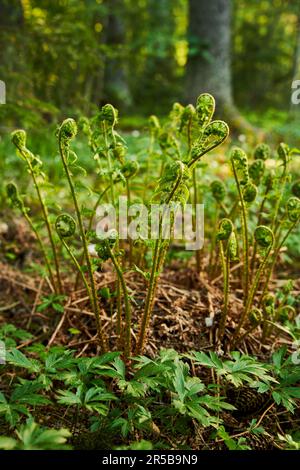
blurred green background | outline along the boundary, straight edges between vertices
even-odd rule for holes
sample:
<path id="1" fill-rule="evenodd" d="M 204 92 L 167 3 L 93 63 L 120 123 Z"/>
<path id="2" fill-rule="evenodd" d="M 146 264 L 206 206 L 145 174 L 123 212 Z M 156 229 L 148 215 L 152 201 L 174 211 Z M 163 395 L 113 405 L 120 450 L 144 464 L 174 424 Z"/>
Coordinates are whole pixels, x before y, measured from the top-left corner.
<path id="1" fill-rule="evenodd" d="M 242 131 L 247 124 L 275 132 L 285 138 L 295 140 L 300 138 L 298 110 L 299 106 L 291 105 L 292 83 L 297 77 L 300 61 L 300 0 L 111 0 L 0 0 L 0 77 L 7 85 L 7 104 L 0 106 L 1 133 L 15 126 L 34 129 L 58 121 L 67 116 L 91 115 L 100 104 L 110 102 L 120 109 L 121 125 L 130 129 L 138 128 L 144 124 L 144 117 L 154 113 L 164 117 L 175 100 L 184 103 L 192 100 L 201 90 L 214 93 L 219 104 L 218 112 L 225 115 L 235 129 Z"/>

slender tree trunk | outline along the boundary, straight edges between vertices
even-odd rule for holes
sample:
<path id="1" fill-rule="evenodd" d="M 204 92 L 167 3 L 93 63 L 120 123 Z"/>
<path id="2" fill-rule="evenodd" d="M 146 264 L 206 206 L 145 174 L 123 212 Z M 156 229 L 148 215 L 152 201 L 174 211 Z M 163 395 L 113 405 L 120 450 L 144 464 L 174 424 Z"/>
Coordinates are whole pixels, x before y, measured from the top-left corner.
<path id="1" fill-rule="evenodd" d="M 231 131 L 237 133 L 253 134 L 254 130 L 258 136 L 260 131 L 252 126 L 240 113 L 234 104 L 232 88 L 231 59 L 231 24 L 232 0 L 189 0 L 189 27 L 188 31 L 189 45 L 189 57 L 187 66 L 186 87 L 186 97 L 189 103 L 195 103 L 196 100 L 200 93 L 206 92 L 210 93 L 215 97 L 217 114 L 229 123 Z"/>
<path id="2" fill-rule="evenodd" d="M 209 92 L 215 97 L 218 106 L 233 106 L 232 92 L 231 69 L 231 0 L 189 0 L 189 39 L 190 53 L 187 68 L 187 97 L 189 102 L 194 103 L 199 94 L 203 92 Z"/>
<path id="3" fill-rule="evenodd" d="M 290 105 L 290 118 L 293 120 L 298 120 L 300 117 L 300 102 L 299 104 L 300 96 L 300 10 L 299 12 L 297 22 L 297 37 L 294 58 L 293 78 L 292 89 L 292 97 Z"/>
<path id="4" fill-rule="evenodd" d="M 124 10 L 123 0 L 109 0 L 107 4 L 109 11 L 106 28 L 106 44 L 110 49 L 105 63 L 104 82 L 104 90 L 105 98 L 117 107 L 122 106 L 129 107 L 132 101 L 127 79 L 127 73 L 125 63 L 124 51 L 125 39 Z"/>

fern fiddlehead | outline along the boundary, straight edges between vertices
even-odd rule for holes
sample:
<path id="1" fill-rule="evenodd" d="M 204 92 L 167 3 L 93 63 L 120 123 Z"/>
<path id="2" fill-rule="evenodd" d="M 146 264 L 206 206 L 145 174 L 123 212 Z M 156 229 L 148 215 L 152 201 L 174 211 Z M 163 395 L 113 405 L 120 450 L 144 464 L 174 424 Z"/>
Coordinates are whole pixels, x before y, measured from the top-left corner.
<path id="1" fill-rule="evenodd" d="M 226 209 L 224 206 L 223 202 L 226 196 L 226 190 L 225 186 L 223 182 L 219 180 L 214 180 L 210 185 L 210 189 L 213 197 L 216 202 L 216 208 L 214 214 L 213 226 L 213 230 L 211 234 L 211 240 L 209 258 L 209 273 L 212 278 L 214 274 L 214 268 L 216 241 L 216 235 L 218 227 L 220 210 L 221 208 L 227 217 L 228 214 Z"/>
<path id="2" fill-rule="evenodd" d="M 248 317 L 252 307 L 255 295 L 257 291 L 261 277 L 263 273 L 274 245 L 274 235 L 272 230 L 268 227 L 261 225 L 256 228 L 254 234 L 254 238 L 257 245 L 258 246 L 262 256 L 262 260 L 257 271 L 250 289 L 246 305 L 236 328 L 233 338 L 233 348 L 236 344 L 239 336 L 240 331 Z"/>
<path id="3" fill-rule="evenodd" d="M 81 213 L 71 173 L 69 167 L 70 142 L 77 135 L 77 127 L 76 122 L 70 118 L 63 121 L 58 132 L 59 149 L 62 162 L 69 186 L 75 210 L 82 244 L 86 263 L 89 280 L 89 285 L 91 293 L 92 307 L 95 315 L 97 330 L 100 346 L 102 351 L 106 351 L 106 347 L 103 333 L 100 315 L 100 309 L 97 296 L 97 291 L 90 258 L 86 236 Z"/>
<path id="4" fill-rule="evenodd" d="M 202 156 L 218 146 L 225 141 L 229 133 L 228 125 L 222 121 L 214 121 L 199 130 L 200 136 L 191 143 L 188 153 L 188 161 L 185 163 L 179 160 L 162 176 L 155 194 L 158 196 L 161 204 L 179 203 L 184 205 L 189 195 L 189 190 L 187 185 L 190 179 L 193 170 L 198 161 Z M 149 286 L 146 297 L 145 306 L 140 325 L 136 351 L 139 355 L 143 350 L 151 312 L 154 304 L 155 294 L 159 276 L 169 244 L 166 240 L 162 244 L 162 217 L 160 217 L 159 228 L 159 236 L 155 243 L 154 251 L 150 276 Z M 201 95 L 197 103 L 199 124 L 209 122 L 215 106 L 208 106 L 200 109 L 200 104 L 202 101 Z M 214 103 L 214 99 L 209 94 L 209 103 Z"/>
<path id="5" fill-rule="evenodd" d="M 109 238 L 101 239 L 98 238 L 96 246 L 96 250 L 100 260 L 104 261 L 111 258 L 113 264 L 120 283 L 124 298 L 125 308 L 125 342 L 124 355 L 127 360 L 130 356 L 131 352 L 131 305 L 128 291 L 123 272 L 113 248 L 116 244 L 118 238 L 117 235 L 117 231 L 111 233 Z"/>
<path id="6" fill-rule="evenodd" d="M 278 237 L 274 249 L 274 253 L 273 253 L 270 265 L 267 270 L 265 283 L 264 284 L 261 297 L 260 302 L 261 303 L 267 292 L 268 286 L 273 273 L 274 268 L 281 249 L 288 238 L 290 234 L 298 224 L 300 221 L 300 199 L 294 196 L 289 198 L 286 205 L 285 217 L 289 220 L 290 226 L 280 241 Z"/>
<path id="7" fill-rule="evenodd" d="M 233 229 L 233 225 L 230 219 L 225 218 L 220 221 L 219 230 L 217 234 L 216 239 L 218 241 L 222 267 L 223 273 L 223 294 L 224 302 L 220 322 L 218 334 L 218 340 L 222 341 L 224 335 L 227 317 L 228 315 L 229 287 L 230 287 L 229 283 L 230 261 L 236 258 L 236 248 L 237 250 L 235 235 Z M 223 242 L 228 242 L 224 251 Z"/>
<path id="8" fill-rule="evenodd" d="M 243 150 L 237 148 L 232 151 L 230 159 L 233 172 L 238 192 L 240 204 L 243 246 L 243 280 L 244 302 L 246 306 L 247 300 L 247 295 L 249 280 L 249 248 L 248 225 L 247 210 L 245 202 L 252 202 L 256 196 L 256 187 L 249 181 L 248 160 L 246 155 Z"/>
<path id="9" fill-rule="evenodd" d="M 56 292 L 61 293 L 62 291 L 62 285 L 59 266 L 59 263 L 52 231 L 51 224 L 49 218 L 48 209 L 42 194 L 38 180 L 38 176 L 42 175 L 41 168 L 42 162 L 31 152 L 30 152 L 26 146 L 26 140 L 27 138 L 25 130 L 17 130 L 12 133 L 12 142 L 16 147 L 21 157 L 25 161 L 32 179 L 42 212 L 44 223 L 45 223 L 51 247 L 55 267 L 57 282 L 57 286 L 52 271 L 49 273 L 51 281 Z"/>

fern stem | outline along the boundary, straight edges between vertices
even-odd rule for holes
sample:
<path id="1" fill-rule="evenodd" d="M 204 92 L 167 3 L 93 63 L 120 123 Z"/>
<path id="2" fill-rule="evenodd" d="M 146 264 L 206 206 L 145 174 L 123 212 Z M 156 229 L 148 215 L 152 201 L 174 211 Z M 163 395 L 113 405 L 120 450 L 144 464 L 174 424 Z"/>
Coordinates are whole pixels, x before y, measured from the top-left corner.
<path id="1" fill-rule="evenodd" d="M 267 292 L 268 286 L 273 273 L 274 268 L 279 254 L 282 247 L 292 231 L 299 222 L 300 219 L 297 219 L 291 226 L 284 236 L 281 242 L 277 244 L 277 248 L 276 246 L 272 256 L 272 260 L 268 270 L 267 273 L 266 280 L 265 280 L 262 292 L 259 303 L 260 306 L 263 299 Z"/>
<path id="2" fill-rule="evenodd" d="M 108 250 L 116 271 L 123 292 L 125 305 L 125 349 L 124 351 L 126 360 L 130 357 L 131 351 L 131 307 L 128 292 L 122 269 L 116 257 L 108 243 L 105 244 Z"/>
<path id="3" fill-rule="evenodd" d="M 245 320 L 247 319 L 251 309 L 253 302 L 255 294 L 258 288 L 260 279 L 262 274 L 264 270 L 270 254 L 274 244 L 271 244 L 266 253 L 257 271 L 252 285 L 248 296 L 247 303 L 241 316 L 233 337 L 233 348 L 236 346 L 240 330 L 244 324 Z"/>
<path id="4" fill-rule="evenodd" d="M 159 269 L 161 269 L 164 260 L 160 260 L 160 256 L 164 252 L 161 252 L 162 233 L 162 229 L 163 219 L 165 211 L 160 215 L 159 226 L 159 231 L 158 238 L 155 243 L 153 259 L 150 277 L 149 285 L 146 298 L 145 306 L 141 321 L 138 337 L 136 350 L 137 354 L 141 354 L 143 350 L 149 323 L 150 317 L 153 307 L 155 296 L 159 275 Z M 171 202 L 182 180 L 182 172 L 178 176 L 173 188 L 164 204 L 168 205 Z"/>
<path id="5" fill-rule="evenodd" d="M 247 294 L 249 282 L 249 247 L 248 232 L 247 213 L 246 208 L 243 197 L 240 183 L 236 171 L 234 163 L 232 166 L 234 176 L 238 190 L 239 198 L 241 206 L 241 218 L 242 228 L 243 250 L 243 281 L 244 301 L 244 305 L 248 304 L 247 303 L 248 294 Z"/>
<path id="6" fill-rule="evenodd" d="M 224 303 L 220 322 L 219 331 L 218 337 L 219 341 L 222 341 L 224 335 L 226 323 L 228 312 L 229 288 L 229 259 L 228 252 L 226 258 L 225 257 L 223 245 L 222 241 L 220 239 L 219 243 L 219 247 L 222 267 L 223 273 L 223 289 Z"/>
<path id="7" fill-rule="evenodd" d="M 101 350 L 104 352 L 106 348 L 105 342 L 103 334 L 102 329 L 100 314 L 100 310 L 98 302 L 95 281 L 93 274 L 90 256 L 88 251 L 88 247 L 86 238 L 81 214 L 72 178 L 68 167 L 67 160 L 67 156 L 65 153 L 65 149 L 62 143 L 61 136 L 59 139 L 59 148 L 62 161 L 63 165 L 70 189 L 74 205 L 79 227 L 80 234 L 83 246 L 84 254 L 87 266 L 88 273 L 90 284 L 92 304 L 92 307 L 95 315 L 97 331 L 99 339 Z"/>
<path id="8" fill-rule="evenodd" d="M 52 282 L 54 282 L 53 286 L 56 292 L 61 293 L 62 291 L 62 286 L 58 260 L 52 231 L 47 207 L 45 203 L 38 184 L 34 170 L 29 160 L 25 158 L 31 175 L 33 180 L 34 186 L 39 200 L 47 230 L 52 251 L 55 267 L 58 287 L 57 288 L 53 278 Z"/>

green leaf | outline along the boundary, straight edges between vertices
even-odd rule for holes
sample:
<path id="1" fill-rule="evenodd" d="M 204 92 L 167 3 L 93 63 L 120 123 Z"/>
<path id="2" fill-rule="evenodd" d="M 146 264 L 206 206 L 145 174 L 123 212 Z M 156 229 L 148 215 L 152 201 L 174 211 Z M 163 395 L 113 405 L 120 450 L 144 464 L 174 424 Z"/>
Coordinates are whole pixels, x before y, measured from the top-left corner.
<path id="1" fill-rule="evenodd" d="M 124 380 L 125 380 L 125 366 L 124 362 L 119 358 L 121 357 L 115 357 L 114 362 L 113 360 L 113 365 L 119 377 L 120 378 Z"/>
<path id="2" fill-rule="evenodd" d="M 178 395 L 180 400 L 183 402 L 186 394 L 185 385 L 185 379 L 183 371 L 183 365 L 181 362 L 177 362 L 174 376 L 174 380 L 173 382 L 175 390 Z"/>
<path id="3" fill-rule="evenodd" d="M 17 444 L 17 442 L 15 439 L 8 437 L 0 437 L 0 449 L 5 450 L 11 450 L 15 448 Z"/>
<path id="4" fill-rule="evenodd" d="M 68 390 L 59 390 L 57 391 L 58 403 L 68 405 L 77 405 L 81 404 L 81 401 L 80 396 Z"/>
<path id="5" fill-rule="evenodd" d="M 54 310 L 60 313 L 63 313 L 64 311 L 64 307 L 60 304 L 55 302 L 51 304 L 53 305 L 52 306 Z"/>
<path id="6" fill-rule="evenodd" d="M 18 367 L 21 367 L 27 369 L 32 372 L 38 373 L 41 369 L 41 365 L 39 361 L 32 359 L 27 358 L 22 352 L 16 349 L 7 352 L 6 357 L 7 362 Z"/>
<path id="7" fill-rule="evenodd" d="M 281 394 L 275 391 L 273 391 L 272 394 L 274 400 L 277 405 L 279 405 L 281 403 L 282 399 Z"/>

